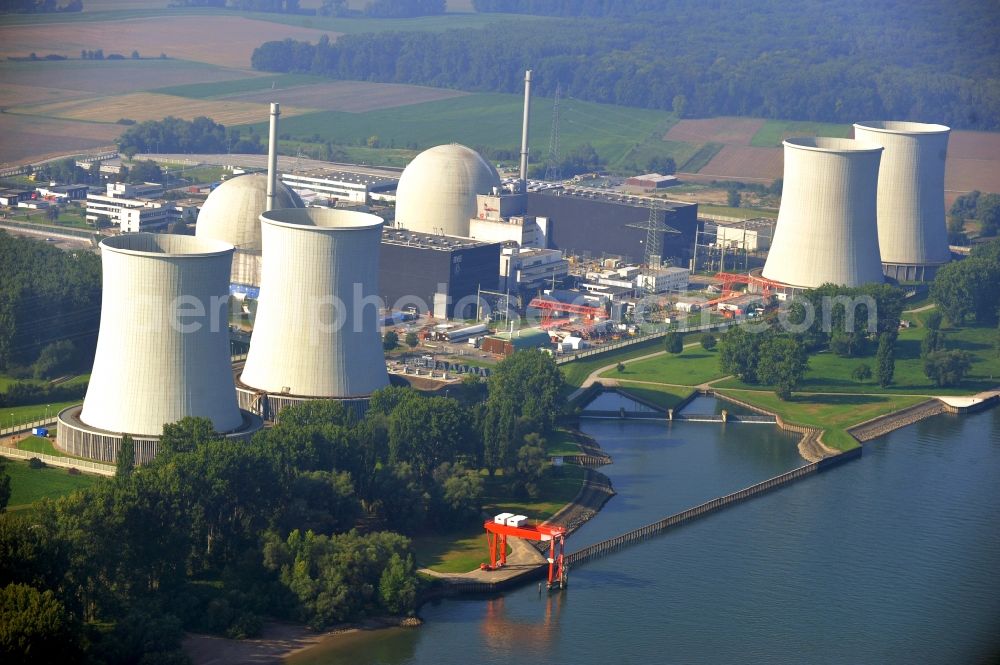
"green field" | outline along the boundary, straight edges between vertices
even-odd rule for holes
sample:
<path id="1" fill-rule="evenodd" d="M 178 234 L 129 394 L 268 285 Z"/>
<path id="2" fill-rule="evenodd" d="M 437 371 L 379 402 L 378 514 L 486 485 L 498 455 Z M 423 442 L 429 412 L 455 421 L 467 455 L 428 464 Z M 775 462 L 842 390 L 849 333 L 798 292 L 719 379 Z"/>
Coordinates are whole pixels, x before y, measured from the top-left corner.
<path id="1" fill-rule="evenodd" d="M 723 144 L 717 143 L 705 143 L 698 148 L 686 161 L 682 162 L 678 161 L 678 171 L 689 173 L 697 173 L 709 163 L 723 147 Z"/>
<path id="2" fill-rule="evenodd" d="M 546 455 L 551 456 L 563 456 L 580 454 L 581 450 L 575 439 L 569 431 L 560 428 L 553 431 L 546 439 Z"/>
<path id="3" fill-rule="evenodd" d="M 674 408 L 691 394 L 692 388 L 677 387 L 635 383 L 627 381 L 620 381 L 618 386 L 622 392 L 629 394 L 653 404 L 664 410 Z"/>
<path id="4" fill-rule="evenodd" d="M 793 134 L 800 136 L 821 136 L 846 138 L 852 135 L 853 128 L 849 125 L 803 121 L 767 120 L 763 126 L 756 132 L 749 145 L 757 147 L 779 147 L 785 137 Z"/>
<path id="5" fill-rule="evenodd" d="M 777 210 L 754 208 L 736 208 L 724 206 L 716 206 L 703 204 L 699 204 L 699 213 L 718 215 L 744 219 L 751 219 L 765 217 L 775 219 L 777 218 Z"/>
<path id="6" fill-rule="evenodd" d="M 795 394 L 790 401 L 782 401 L 772 391 L 720 390 L 723 395 L 729 394 L 738 399 L 779 415 L 788 422 L 824 430 L 823 442 L 832 447 L 844 450 L 856 447 L 858 442 L 843 430 L 876 417 L 925 401 L 925 397 L 882 395 L 809 395 Z"/>
<path id="7" fill-rule="evenodd" d="M 51 468 L 31 469 L 26 462 L 7 460 L 4 468 L 11 478 L 12 493 L 8 506 L 10 510 L 23 509 L 44 498 L 55 498 L 89 486 L 101 480 L 99 477 L 85 474 L 71 475 L 64 469 Z"/>
<path id="8" fill-rule="evenodd" d="M 64 402 L 55 402 L 47 404 L 0 408 L 0 426 L 6 427 L 23 423 L 32 422 L 44 418 L 47 414 L 54 418 L 57 413 L 62 409 L 75 404 L 80 404 L 81 399 Z"/>
<path id="9" fill-rule="evenodd" d="M 662 350 L 662 339 L 654 339 L 632 345 L 565 364 L 561 366 L 565 381 L 568 387 L 572 389 L 580 387 L 585 379 L 594 371 L 602 367 L 653 353 Z"/>
<path id="10" fill-rule="evenodd" d="M 600 377 L 630 381 L 637 381 L 694 386 L 724 376 L 724 372 L 720 371 L 717 351 L 707 351 L 699 346 L 685 349 L 683 353 L 676 355 L 668 354 L 626 364 L 623 372 L 618 372 L 616 367 L 603 372 Z M 685 339 L 689 343 L 695 339 Z"/>
<path id="11" fill-rule="evenodd" d="M 165 87 L 149 90 L 155 93 L 179 96 L 196 99 L 211 99 L 249 92 L 272 89 L 272 87 L 279 90 L 297 86 L 308 85 L 328 81 L 324 78 L 303 74 L 273 74 L 209 83 L 200 83 Z"/>
<path id="12" fill-rule="evenodd" d="M 422 148 L 453 142 L 474 146 L 489 146 L 514 150 L 519 146 L 523 99 L 519 94 L 479 93 L 456 98 L 360 113 L 322 111 L 282 119 L 282 132 L 298 140 L 327 141 L 343 145 L 357 145 L 372 136 L 378 136 L 381 146 L 392 148 Z M 560 144 L 564 153 L 589 142 L 610 166 L 625 160 L 635 145 L 652 141 L 657 151 L 662 147 L 664 156 L 669 154 L 671 145 L 657 138 L 673 121 L 673 116 L 660 111 L 630 108 L 566 99 L 561 102 Z M 547 127 L 551 124 L 552 99 L 539 97 L 532 101 L 532 121 L 535 127 Z M 536 131 L 531 142 L 532 154 L 542 157 L 548 153 L 549 131 Z M 267 123 L 253 124 L 255 131 L 266 134 Z"/>
<path id="13" fill-rule="evenodd" d="M 21 440 L 17 444 L 17 449 L 59 457 L 71 457 L 54 446 L 51 440 L 33 435 Z"/>

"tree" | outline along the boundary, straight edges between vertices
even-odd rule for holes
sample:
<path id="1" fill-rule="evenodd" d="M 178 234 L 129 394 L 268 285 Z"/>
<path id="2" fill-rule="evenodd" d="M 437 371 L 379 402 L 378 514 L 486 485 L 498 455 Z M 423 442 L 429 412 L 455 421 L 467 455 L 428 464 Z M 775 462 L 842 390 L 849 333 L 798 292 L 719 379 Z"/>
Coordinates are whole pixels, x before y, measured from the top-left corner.
<path id="1" fill-rule="evenodd" d="M 712 333 L 706 333 L 700 337 L 700 341 L 701 345 L 705 350 L 710 351 L 716 348 L 718 340 Z"/>
<path id="2" fill-rule="evenodd" d="M 739 207 L 741 203 L 741 199 L 740 192 L 736 189 L 732 188 L 727 191 L 727 205 L 730 207 Z"/>
<path id="3" fill-rule="evenodd" d="M 142 160 L 134 163 L 129 167 L 127 179 L 129 183 L 159 182 L 163 177 L 162 169 L 156 163 L 151 160 Z"/>
<path id="4" fill-rule="evenodd" d="M 138 51 L 137 50 L 133 50 L 131 54 L 131 58 L 136 60 L 140 59 L 140 55 Z"/>
<path id="5" fill-rule="evenodd" d="M 742 326 L 735 326 L 728 329 L 719 341 L 719 360 L 721 371 L 736 375 L 741 381 L 752 384 L 758 382 L 757 366 L 761 350 L 762 339 L 765 333 L 751 333 Z"/>
<path id="6" fill-rule="evenodd" d="M 321 5 L 317 10 L 317 14 L 321 16 L 344 16 L 348 13 L 347 0 L 323 0 Z"/>
<path id="7" fill-rule="evenodd" d="M 0 458 L 0 514 L 5 513 L 11 494 L 11 479 L 6 469 L 6 461 L 2 458 Z"/>
<path id="8" fill-rule="evenodd" d="M 116 467 L 116 477 L 123 478 L 131 476 L 135 468 L 135 449 L 133 440 L 130 435 L 126 434 L 122 438 L 121 444 L 117 454 Z"/>
<path id="9" fill-rule="evenodd" d="M 946 387 L 958 385 L 969 371 L 972 364 L 972 356 L 967 352 L 960 350 L 946 350 L 931 352 L 924 359 L 924 369 L 926 376 L 932 380 L 939 387 Z"/>
<path id="10" fill-rule="evenodd" d="M 876 377 L 880 386 L 884 388 L 889 386 L 892 383 L 894 374 L 894 358 L 896 334 L 892 332 L 883 332 L 879 337 L 878 349 L 876 355 Z"/>
<path id="11" fill-rule="evenodd" d="M 667 352 L 671 354 L 679 354 L 683 352 L 683 334 L 675 331 L 668 331 L 664 338 L 664 347 Z"/>
<path id="12" fill-rule="evenodd" d="M 58 205 L 52 204 L 46 208 L 45 214 L 48 221 L 53 222 L 57 221 L 60 215 L 60 211 Z"/>
<path id="13" fill-rule="evenodd" d="M 677 118 L 683 118 L 687 103 L 686 97 L 682 94 L 678 94 L 673 97 L 672 104 L 672 110 Z"/>
<path id="14" fill-rule="evenodd" d="M 394 349 L 398 346 L 399 340 L 398 334 L 394 331 L 390 330 L 383 335 L 383 349 L 389 351 Z"/>
<path id="15" fill-rule="evenodd" d="M 784 335 L 774 335 L 765 339 L 761 345 L 758 359 L 757 374 L 760 382 L 774 386 L 776 395 L 783 400 L 790 399 L 792 391 L 797 387 L 808 367 L 808 361 L 804 345 L 796 338 Z"/>
<path id="16" fill-rule="evenodd" d="M 859 364 L 852 372 L 852 378 L 857 382 L 862 383 L 871 379 L 873 375 L 870 365 L 866 364 Z"/>
<path id="17" fill-rule="evenodd" d="M 9 584 L 0 590 L 0 651 L 5 663 L 57 663 L 80 662 L 81 650 L 81 630 L 63 605 L 50 590 L 42 591 L 25 584 Z"/>
<path id="18" fill-rule="evenodd" d="M 991 193 L 980 196 L 976 205 L 976 217 L 979 221 L 981 225 L 981 236 L 995 236 L 1000 228 L 1000 194 Z"/>
<path id="19" fill-rule="evenodd" d="M 618 373 L 622 373 L 624 372 L 626 368 L 624 362 L 620 362 L 616 364 L 616 369 Z"/>
<path id="20" fill-rule="evenodd" d="M 405 344 L 411 348 L 415 348 L 419 343 L 419 339 L 416 333 L 412 332 L 407 332 L 404 338 Z"/>
<path id="21" fill-rule="evenodd" d="M 925 326 L 931 330 L 939 330 L 943 320 L 943 315 L 940 310 L 934 309 L 929 312 L 925 318 Z"/>
<path id="22" fill-rule="evenodd" d="M 402 614 L 410 612 L 414 608 L 417 588 L 413 557 L 408 555 L 404 560 L 398 553 L 393 553 L 389 559 L 379 581 L 379 597 L 383 606 L 390 612 L 394 614 Z"/>
<path id="23" fill-rule="evenodd" d="M 931 353 L 945 349 L 945 336 L 943 332 L 935 329 L 928 329 L 921 343 L 921 356 L 925 357 Z"/>

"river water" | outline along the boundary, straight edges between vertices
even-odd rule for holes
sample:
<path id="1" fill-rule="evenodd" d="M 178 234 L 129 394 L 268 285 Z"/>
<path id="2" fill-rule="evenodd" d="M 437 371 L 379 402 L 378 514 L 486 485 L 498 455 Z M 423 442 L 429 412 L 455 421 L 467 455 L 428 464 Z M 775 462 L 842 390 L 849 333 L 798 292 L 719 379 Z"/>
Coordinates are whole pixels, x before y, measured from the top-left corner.
<path id="1" fill-rule="evenodd" d="M 760 663 L 990 663 L 1000 655 L 1000 408 L 972 416 L 937 416 L 867 444 L 862 458 L 689 524 L 661 536 L 571 570 L 568 590 L 550 595 L 533 584 L 492 599 L 447 600 L 424 606 L 419 614 L 427 621 L 420 629 L 394 629 L 334 638 L 290 662 L 329 665 L 475 664 Z M 614 457 L 614 464 L 603 468 L 619 492 L 597 517 L 568 539 L 570 551 L 801 465 L 795 451 L 795 439 L 767 425 L 589 421 L 583 427 Z"/>

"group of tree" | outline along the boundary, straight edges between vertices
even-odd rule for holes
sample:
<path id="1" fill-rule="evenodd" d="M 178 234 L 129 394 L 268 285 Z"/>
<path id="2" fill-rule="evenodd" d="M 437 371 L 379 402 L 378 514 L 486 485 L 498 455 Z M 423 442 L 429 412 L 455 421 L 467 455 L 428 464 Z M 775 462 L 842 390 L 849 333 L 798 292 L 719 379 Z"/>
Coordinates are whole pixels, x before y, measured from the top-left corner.
<path id="1" fill-rule="evenodd" d="M 83 10 L 83 0 L 68 0 L 64 1 L 56 0 L 0 0 L 0 13 L 40 13 L 63 12 L 78 12 Z"/>
<path id="2" fill-rule="evenodd" d="M 956 198 L 949 211 L 949 242 L 956 244 L 966 244 L 965 229 L 965 223 L 970 220 L 976 221 L 980 226 L 979 236 L 984 237 L 996 236 L 1000 227 L 1000 194 L 992 193 L 981 193 L 978 189 Z"/>
<path id="3" fill-rule="evenodd" d="M 0 654 L 29 654 L 34 662 L 185 663 L 178 649 L 183 629 L 245 637 L 256 634 L 264 617 L 301 621 L 318 629 L 372 615 L 411 613 L 420 587 L 407 536 L 468 525 L 480 521 L 486 479 L 479 469 L 505 470 L 493 483 L 506 483 L 509 490 L 528 492 L 549 469 L 544 457 L 544 433 L 560 409 L 561 376 L 550 357 L 521 351 L 499 364 L 489 386 L 473 380 L 452 388 L 453 397 L 424 396 L 408 388 L 390 387 L 376 392 L 363 419 L 336 402 L 312 402 L 284 410 L 278 423 L 247 441 L 226 440 L 214 432 L 209 419 L 190 418 L 165 426 L 155 461 L 136 468 L 130 439 L 123 442 L 116 476 L 59 500 L 42 502 L 33 512 L 0 521 Z"/>
<path id="4" fill-rule="evenodd" d="M 361 10 L 352 10 L 346 0 L 323 0 L 317 8 L 302 8 L 300 0 L 174 0 L 170 5 L 174 7 L 204 7 L 225 8 L 244 11 L 331 16 L 364 16 L 374 18 L 402 18 L 441 14 L 446 10 L 446 0 L 368 0 Z"/>
<path id="5" fill-rule="evenodd" d="M 145 152 L 210 153 L 224 153 L 231 152 L 260 154 L 266 151 L 259 136 L 251 131 L 244 136 L 237 128 L 227 131 L 225 127 L 202 115 L 189 121 L 170 116 L 160 121 L 146 121 L 130 126 L 119 138 L 117 142 L 120 151 L 127 156 Z"/>
<path id="6" fill-rule="evenodd" d="M 982 13 L 974 0 L 959 0 L 941 14 L 933 0 L 916 0 L 904 9 L 892 0 L 876 0 L 865 5 L 866 21 L 857 22 L 855 2 L 806 0 L 789 13 L 786 1 L 766 0 L 749 5 L 676 0 L 650 4 L 660 10 L 638 15 L 609 9 L 619 3 L 586 3 L 608 7 L 609 18 L 580 18 L 588 12 L 543 11 L 541 2 L 514 8 L 539 13 L 570 13 L 573 17 L 499 22 L 482 29 L 351 34 L 313 44 L 291 40 L 268 42 L 255 49 L 251 63 L 257 70 L 310 73 L 333 78 L 430 85 L 464 90 L 517 93 L 522 88 L 521 72 L 533 69 L 533 89 L 542 96 L 553 96 L 558 85 L 565 96 L 597 102 L 674 111 L 678 99 L 685 115 L 695 117 L 734 115 L 853 123 L 858 117 L 905 117 L 965 128 L 992 129 L 1000 128 L 1000 60 L 995 58 L 994 37 L 1000 30 L 1000 12 Z M 930 61 L 922 56 L 929 51 L 940 55 Z"/>
<path id="7" fill-rule="evenodd" d="M 939 309 L 933 309 L 924 318 L 925 334 L 921 344 L 921 354 L 925 375 L 933 381 L 938 387 L 947 387 L 959 384 L 972 367 L 972 355 L 962 349 L 949 349 L 946 334 L 941 328 L 944 318 Z"/>
<path id="8" fill-rule="evenodd" d="M 79 365 L 89 365 L 95 349 L 101 306 L 101 270 L 99 256 L 84 251 L 66 252 L 31 239 L 14 237 L 0 230 L 0 263 L 3 267 L 3 277 L 0 281 L 0 370 L 18 377 L 48 378 Z"/>
<path id="9" fill-rule="evenodd" d="M 883 333 L 895 334 L 898 330 L 906 296 L 902 290 L 892 285 L 872 283 L 857 287 L 850 287 L 828 284 L 804 292 L 790 304 L 788 322 L 801 330 L 805 344 L 811 351 L 826 348 L 843 358 L 868 356 Z"/>
<path id="10" fill-rule="evenodd" d="M 1000 240 L 996 240 L 973 248 L 968 258 L 950 263 L 940 268 L 930 289 L 930 296 L 937 304 L 951 325 L 958 328 L 971 320 L 979 324 L 993 324 L 997 322 L 1000 305 L 1000 291 L 995 287 L 1000 281 Z"/>
<path id="11" fill-rule="evenodd" d="M 758 325 L 753 328 L 737 325 L 728 329 L 718 341 L 720 369 L 725 372 L 734 375 L 745 383 L 773 386 L 776 396 L 783 400 L 788 400 L 801 381 L 808 367 L 806 347 L 800 336 L 781 332 L 769 325 L 762 327 Z"/>

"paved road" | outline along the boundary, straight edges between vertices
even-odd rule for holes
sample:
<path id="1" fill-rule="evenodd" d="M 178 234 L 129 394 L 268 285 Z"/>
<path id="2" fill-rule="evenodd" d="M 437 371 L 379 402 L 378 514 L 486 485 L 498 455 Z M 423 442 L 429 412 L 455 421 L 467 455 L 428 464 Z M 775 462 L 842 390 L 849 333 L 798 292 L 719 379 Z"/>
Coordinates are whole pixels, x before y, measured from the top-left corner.
<path id="1" fill-rule="evenodd" d="M 247 168 L 267 169 L 267 154 L 189 154 L 149 153 L 136 155 L 135 159 L 150 160 L 159 162 L 184 163 L 192 165 L 216 165 L 220 166 L 235 165 Z M 379 167 L 323 161 L 305 158 L 278 155 L 278 170 L 300 171 L 320 168 L 333 169 L 342 169 L 346 171 L 381 177 L 398 178 L 402 169 L 390 167 Z"/>

